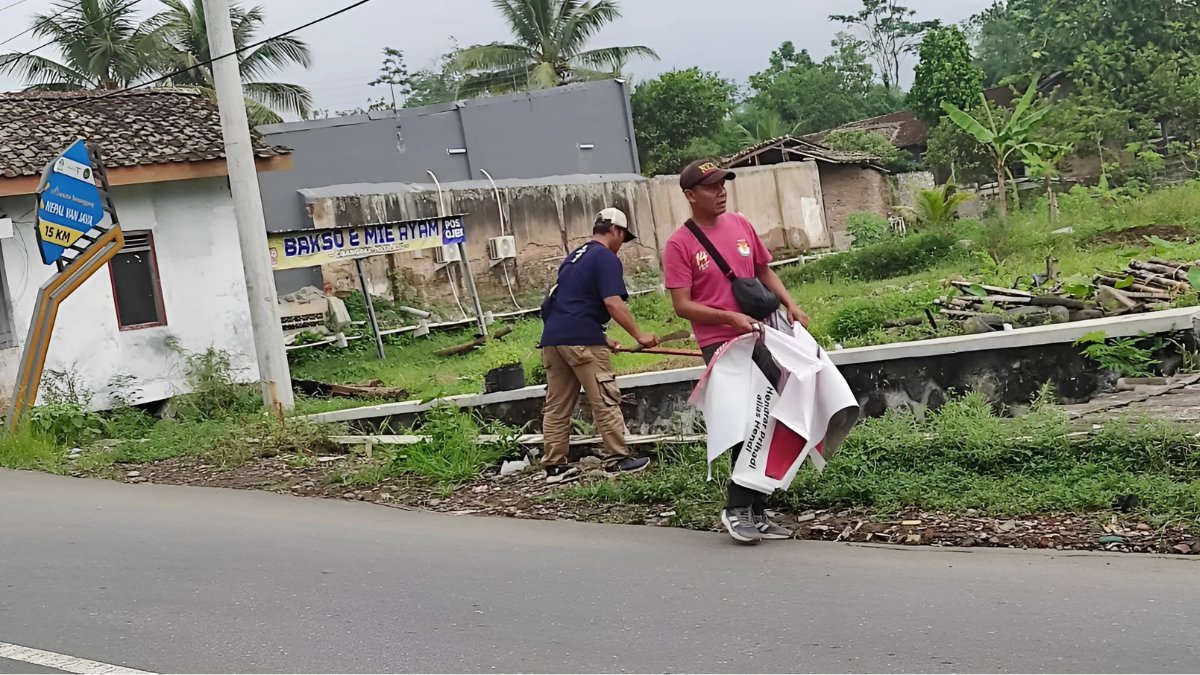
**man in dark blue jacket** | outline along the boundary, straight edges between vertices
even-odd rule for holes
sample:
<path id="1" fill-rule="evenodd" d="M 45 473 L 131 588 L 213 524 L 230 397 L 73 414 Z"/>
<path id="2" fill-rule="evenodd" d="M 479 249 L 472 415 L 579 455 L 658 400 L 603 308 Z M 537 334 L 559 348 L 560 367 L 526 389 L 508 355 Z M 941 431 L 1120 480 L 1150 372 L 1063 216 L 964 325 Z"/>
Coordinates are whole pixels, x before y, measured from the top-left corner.
<path id="1" fill-rule="evenodd" d="M 623 266 L 617 255 L 622 245 L 636 239 L 623 212 L 615 208 L 606 208 L 597 215 L 591 240 L 570 253 L 559 267 L 557 282 L 543 304 L 542 314 L 544 329 L 540 344 L 547 383 L 547 394 L 543 412 L 544 454 L 542 460 L 548 483 L 557 483 L 578 474 L 578 469 L 567 464 L 572 414 L 577 403 L 581 385 L 586 395 L 595 425 L 603 441 L 606 470 L 612 473 L 641 471 L 649 464 L 648 458 L 631 458 L 625 437 L 625 424 L 620 406 L 621 396 L 613 371 L 611 355 L 620 345 L 606 335 L 606 325 L 611 317 L 644 348 L 659 345 L 659 337 L 641 330 L 625 302 L 628 296 L 623 276 Z"/>

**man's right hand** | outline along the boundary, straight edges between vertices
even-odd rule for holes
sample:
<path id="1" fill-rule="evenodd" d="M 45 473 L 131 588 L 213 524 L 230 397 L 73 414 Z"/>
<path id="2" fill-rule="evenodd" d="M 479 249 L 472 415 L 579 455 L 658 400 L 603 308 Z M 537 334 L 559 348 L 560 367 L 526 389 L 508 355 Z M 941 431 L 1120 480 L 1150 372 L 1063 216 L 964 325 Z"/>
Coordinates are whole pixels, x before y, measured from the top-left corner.
<path id="1" fill-rule="evenodd" d="M 758 322 L 751 317 L 747 315 L 739 313 L 731 313 L 729 325 L 740 333 L 748 333 L 756 331 Z"/>
<path id="2" fill-rule="evenodd" d="M 643 348 L 654 348 L 660 344 L 660 340 L 658 336 L 652 333 L 642 333 L 635 339 Z"/>

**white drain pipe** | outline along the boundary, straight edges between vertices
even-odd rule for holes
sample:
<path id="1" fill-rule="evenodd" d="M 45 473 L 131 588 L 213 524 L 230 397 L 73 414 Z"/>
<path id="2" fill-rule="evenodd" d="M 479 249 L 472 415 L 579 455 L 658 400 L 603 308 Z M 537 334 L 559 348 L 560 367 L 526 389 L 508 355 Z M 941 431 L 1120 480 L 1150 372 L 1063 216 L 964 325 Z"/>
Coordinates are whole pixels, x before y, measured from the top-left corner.
<path id="1" fill-rule="evenodd" d="M 467 318 L 468 315 L 463 306 L 457 292 L 457 282 L 454 276 L 452 264 L 448 263 L 446 267 L 448 277 L 453 296 L 463 318 Z M 427 170 L 427 174 L 432 178 L 438 191 L 438 213 L 439 217 L 445 217 L 445 208 L 443 198 L 443 192 L 440 183 L 435 174 L 431 170 Z"/>
<path id="2" fill-rule="evenodd" d="M 506 220 L 497 185 L 491 175 L 485 170 L 481 168 L 480 171 L 491 183 L 497 205 L 500 222 L 500 232 L 501 236 L 505 236 L 505 226 Z M 514 290 L 507 269 L 506 261 L 501 261 L 500 263 L 513 305 L 518 311 L 523 309 L 516 300 Z M 511 234 L 511 226 L 509 230 Z"/>

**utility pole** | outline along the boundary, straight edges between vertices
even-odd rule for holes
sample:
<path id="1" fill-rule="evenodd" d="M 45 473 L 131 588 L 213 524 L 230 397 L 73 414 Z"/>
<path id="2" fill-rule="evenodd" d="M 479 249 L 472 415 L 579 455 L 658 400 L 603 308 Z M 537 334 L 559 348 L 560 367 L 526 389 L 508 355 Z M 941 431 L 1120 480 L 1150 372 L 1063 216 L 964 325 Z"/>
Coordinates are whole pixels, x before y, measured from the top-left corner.
<path id="1" fill-rule="evenodd" d="M 289 410 L 295 405 L 280 321 L 276 288 L 269 260 L 267 236 L 241 79 L 238 56 L 216 59 L 212 64 L 214 84 L 222 124 L 229 179 L 235 209 L 242 260 L 244 267 L 253 335 L 265 402 L 267 408 Z M 202 0 L 211 55 L 215 58 L 235 52 L 236 47 L 233 34 L 228 0 Z"/>

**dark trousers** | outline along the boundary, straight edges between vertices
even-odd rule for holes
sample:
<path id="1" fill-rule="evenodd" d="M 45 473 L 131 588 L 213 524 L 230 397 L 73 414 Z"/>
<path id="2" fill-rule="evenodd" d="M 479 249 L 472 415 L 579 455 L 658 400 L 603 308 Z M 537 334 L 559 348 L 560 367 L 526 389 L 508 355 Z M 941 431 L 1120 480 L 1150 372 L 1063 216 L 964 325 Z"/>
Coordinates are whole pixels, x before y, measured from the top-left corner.
<path id="1" fill-rule="evenodd" d="M 739 485 L 730 480 L 728 484 L 727 508 L 752 507 L 756 515 L 764 512 L 768 495 Z M 770 353 L 762 343 L 756 343 L 752 357 L 753 361 L 773 386 L 777 386 L 781 377 L 781 372 L 773 360 Z M 723 345 L 715 344 L 702 348 L 702 353 L 706 364 L 709 363 L 714 354 Z M 730 450 L 731 467 L 735 466 L 741 451 L 743 444 L 739 443 Z"/>

